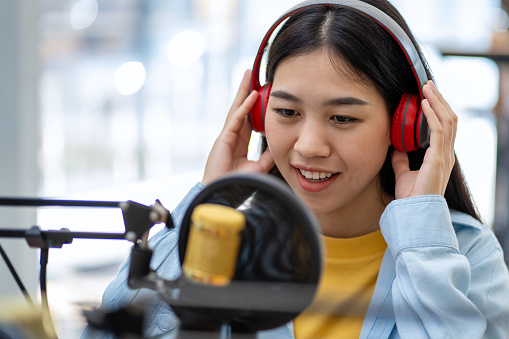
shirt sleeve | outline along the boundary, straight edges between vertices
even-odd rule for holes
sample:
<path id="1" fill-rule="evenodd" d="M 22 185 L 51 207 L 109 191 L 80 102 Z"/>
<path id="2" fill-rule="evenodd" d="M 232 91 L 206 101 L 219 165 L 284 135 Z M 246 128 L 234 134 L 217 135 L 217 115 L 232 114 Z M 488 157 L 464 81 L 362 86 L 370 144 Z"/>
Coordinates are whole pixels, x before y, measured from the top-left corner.
<path id="1" fill-rule="evenodd" d="M 428 195 L 392 201 L 387 207 L 380 220 L 381 229 L 396 264 L 396 276 L 392 286 L 393 304 L 397 329 L 401 337 L 458 338 L 507 338 L 509 330 L 508 325 L 509 290 L 507 268 L 503 262 L 500 247 L 489 230 L 483 231 L 478 228 L 471 237 L 473 244 L 467 253 L 462 253 L 445 199 L 441 196 Z M 487 237 L 493 241 L 485 241 Z"/>
<path id="2" fill-rule="evenodd" d="M 135 304 L 145 304 L 145 335 L 150 336 L 158 335 L 174 328 L 177 322 L 175 316 L 171 310 L 158 296 L 156 291 L 144 288 L 134 290 L 129 288 L 127 283 L 130 261 L 128 257 L 122 264 L 116 277 L 107 287 L 102 298 L 101 310 L 109 312 Z M 152 269 L 156 271 L 159 277 L 167 279 L 176 279 L 180 274 L 180 263 L 178 253 L 178 242 L 180 225 L 187 210 L 192 201 L 205 186 L 201 183 L 197 183 L 171 213 L 176 228 L 170 229 L 165 227 L 151 237 L 148 246 L 154 250 L 150 265 Z M 114 338 L 111 334 L 95 330 L 88 325 L 80 338 Z"/>

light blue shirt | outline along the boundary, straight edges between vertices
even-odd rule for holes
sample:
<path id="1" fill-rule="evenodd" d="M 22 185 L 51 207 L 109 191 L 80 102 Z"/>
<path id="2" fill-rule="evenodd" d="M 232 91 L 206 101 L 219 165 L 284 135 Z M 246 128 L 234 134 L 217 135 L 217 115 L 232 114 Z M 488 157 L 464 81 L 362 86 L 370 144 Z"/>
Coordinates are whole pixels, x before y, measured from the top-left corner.
<path id="1" fill-rule="evenodd" d="M 428 195 L 392 201 L 386 208 L 380 220 L 380 228 L 388 246 L 381 265 L 375 289 L 364 321 L 360 338 L 509 338 L 509 273 L 504 261 L 501 247 L 491 230 L 468 215 L 448 209 L 445 199 L 441 196 Z M 162 337 L 170 339 L 179 322 L 168 305 L 159 298 L 155 291 L 145 289 L 131 290 L 127 285 L 129 264 L 128 260 L 123 263 L 117 276 L 104 293 L 101 308 L 105 310 L 114 310 L 139 301 L 150 301 L 151 305 L 146 311 L 144 336 L 149 337 L 168 333 Z M 176 228 L 171 230 L 165 228 L 150 238 L 149 245 L 155 250 L 150 266 L 164 279 L 174 279 L 180 276 L 180 265 L 178 253 L 179 228 L 187 208 L 204 186 L 198 182 L 172 213 Z M 259 332 L 257 338 L 294 338 L 293 323 L 272 330 Z M 86 328 L 81 338 L 108 338 L 112 336 Z"/>

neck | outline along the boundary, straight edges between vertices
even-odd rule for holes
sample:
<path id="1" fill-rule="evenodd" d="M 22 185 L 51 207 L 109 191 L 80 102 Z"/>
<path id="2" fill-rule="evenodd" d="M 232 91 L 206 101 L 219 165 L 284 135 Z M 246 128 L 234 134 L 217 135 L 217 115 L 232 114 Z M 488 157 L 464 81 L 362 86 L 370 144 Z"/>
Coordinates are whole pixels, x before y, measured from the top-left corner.
<path id="1" fill-rule="evenodd" d="M 316 214 L 323 235 L 336 238 L 351 238 L 361 236 L 375 231 L 379 229 L 379 221 L 381 216 L 387 205 L 393 198 L 383 193 L 380 195 L 370 195 L 362 199 L 356 199 L 346 206 L 332 212 Z"/>

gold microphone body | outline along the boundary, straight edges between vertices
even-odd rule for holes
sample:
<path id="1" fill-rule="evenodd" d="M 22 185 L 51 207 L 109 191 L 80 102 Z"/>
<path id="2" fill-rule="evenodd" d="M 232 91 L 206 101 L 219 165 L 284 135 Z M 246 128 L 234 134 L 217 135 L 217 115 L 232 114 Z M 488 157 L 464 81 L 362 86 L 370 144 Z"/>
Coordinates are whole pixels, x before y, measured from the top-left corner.
<path id="1" fill-rule="evenodd" d="M 221 205 L 211 204 L 201 204 L 196 207 L 191 216 L 191 225 L 183 265 L 183 275 L 188 279 L 194 282 L 205 284 L 221 286 L 228 285 L 234 276 L 241 239 L 241 234 L 245 227 L 245 218 L 243 214 L 233 208 Z"/>

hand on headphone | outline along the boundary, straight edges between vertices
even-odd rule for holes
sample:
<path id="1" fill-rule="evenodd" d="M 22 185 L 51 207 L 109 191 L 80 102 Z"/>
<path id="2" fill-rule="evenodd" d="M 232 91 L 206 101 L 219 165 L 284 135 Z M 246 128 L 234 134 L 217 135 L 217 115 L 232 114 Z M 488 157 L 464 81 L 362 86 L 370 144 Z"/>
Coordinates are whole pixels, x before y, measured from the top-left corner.
<path id="1" fill-rule="evenodd" d="M 247 70 L 244 76 L 238 92 L 226 119 L 223 129 L 214 144 L 207 161 L 203 178 L 202 183 L 206 185 L 218 179 L 222 176 L 230 172 L 252 172 L 267 173 L 274 165 L 274 161 L 269 150 L 265 151 L 257 161 L 252 161 L 247 159 L 247 152 L 252 130 L 250 125 L 246 118 L 249 111 L 257 100 L 257 94 L 254 90 L 250 92 L 250 87 L 251 71 Z"/>
<path id="2" fill-rule="evenodd" d="M 428 81 L 423 87 L 423 94 L 425 98 L 422 102 L 422 107 L 430 128 L 430 145 L 426 151 L 422 166 L 419 170 L 414 171 L 410 171 L 408 157 L 406 153 L 395 150 L 392 156 L 392 163 L 396 178 L 396 188 L 395 195 L 396 199 L 422 195 L 444 195 L 455 160 L 454 148 L 457 126 L 457 117 L 444 98 L 436 88 L 432 81 Z"/>

